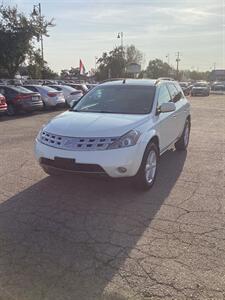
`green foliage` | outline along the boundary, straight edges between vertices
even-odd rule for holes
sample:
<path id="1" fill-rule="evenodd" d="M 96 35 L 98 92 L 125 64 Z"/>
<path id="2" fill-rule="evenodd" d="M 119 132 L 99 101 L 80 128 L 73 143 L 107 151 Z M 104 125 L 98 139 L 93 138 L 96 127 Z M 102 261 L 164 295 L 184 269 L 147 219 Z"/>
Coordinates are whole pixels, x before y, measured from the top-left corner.
<path id="1" fill-rule="evenodd" d="M 18 70 L 20 65 L 24 62 L 28 54 L 33 48 L 33 43 L 34 39 L 39 40 L 40 35 L 48 36 L 47 32 L 49 27 L 53 25 L 52 21 L 47 21 L 43 16 L 35 15 L 30 14 L 27 18 L 23 13 L 18 12 L 17 7 L 2 6 L 0 8 L 0 67 L 7 71 L 8 77 L 13 78 Z"/>
<path id="2" fill-rule="evenodd" d="M 70 70 L 65 69 L 61 70 L 60 76 L 62 79 L 75 78 L 80 78 L 80 71 L 79 67 L 75 68 L 73 67 L 72 66 Z"/>
<path id="3" fill-rule="evenodd" d="M 117 47 L 108 53 L 104 52 L 101 58 L 99 58 L 98 63 L 98 70 L 96 74 L 96 77 L 98 81 L 99 81 L 103 80 L 107 78 L 117 78 L 122 77 L 125 68 L 126 62 L 126 60 L 124 56 L 124 52 L 122 48 L 123 47 Z"/>
<path id="4" fill-rule="evenodd" d="M 137 49 L 134 45 L 129 45 L 131 46 L 127 46 L 125 53 L 126 60 L 126 64 L 134 63 L 141 64 L 143 60 L 143 56 L 142 52 Z"/>
<path id="5" fill-rule="evenodd" d="M 136 63 L 141 64 L 143 57 L 142 53 L 137 49 L 136 49 L 134 45 L 131 45 L 127 47 L 126 46 L 125 50 L 121 47 L 117 47 L 108 53 L 104 52 L 101 58 L 100 57 L 97 63 L 98 63 L 98 68 L 96 74 L 96 80 L 101 81 L 108 78 L 113 78 L 128 77 L 128 74 L 125 74 L 125 69 L 126 65 L 132 62 Z"/>
<path id="6" fill-rule="evenodd" d="M 170 65 L 166 63 L 159 59 L 150 60 L 145 73 L 147 78 L 158 79 L 156 78 L 163 77 L 171 77 L 171 75 L 173 72 L 173 70 Z"/>

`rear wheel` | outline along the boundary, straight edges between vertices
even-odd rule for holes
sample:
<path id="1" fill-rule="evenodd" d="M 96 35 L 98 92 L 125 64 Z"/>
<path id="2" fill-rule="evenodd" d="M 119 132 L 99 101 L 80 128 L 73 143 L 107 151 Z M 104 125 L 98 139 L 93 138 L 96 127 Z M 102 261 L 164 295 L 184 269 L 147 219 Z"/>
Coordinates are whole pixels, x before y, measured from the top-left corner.
<path id="1" fill-rule="evenodd" d="M 185 125 L 182 135 L 179 140 L 175 143 L 175 146 L 176 150 L 181 151 L 183 151 L 187 149 L 189 143 L 190 129 L 190 120 L 187 119 Z"/>
<path id="2" fill-rule="evenodd" d="M 151 188 L 153 185 L 155 181 L 157 172 L 158 164 L 159 153 L 158 148 L 154 142 L 151 142 L 147 147 L 144 154 L 141 165 L 137 174 L 135 177 L 135 182 L 137 187 L 143 190 L 147 190 Z"/>

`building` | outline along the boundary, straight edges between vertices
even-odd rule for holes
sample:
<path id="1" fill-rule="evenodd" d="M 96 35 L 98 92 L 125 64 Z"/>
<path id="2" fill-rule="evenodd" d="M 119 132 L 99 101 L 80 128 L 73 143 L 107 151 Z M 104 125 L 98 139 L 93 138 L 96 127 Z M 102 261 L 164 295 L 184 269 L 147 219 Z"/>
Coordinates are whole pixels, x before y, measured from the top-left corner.
<path id="1" fill-rule="evenodd" d="M 210 75 L 210 80 L 213 81 L 225 81 L 225 69 L 215 69 L 217 70 L 213 70 Z"/>

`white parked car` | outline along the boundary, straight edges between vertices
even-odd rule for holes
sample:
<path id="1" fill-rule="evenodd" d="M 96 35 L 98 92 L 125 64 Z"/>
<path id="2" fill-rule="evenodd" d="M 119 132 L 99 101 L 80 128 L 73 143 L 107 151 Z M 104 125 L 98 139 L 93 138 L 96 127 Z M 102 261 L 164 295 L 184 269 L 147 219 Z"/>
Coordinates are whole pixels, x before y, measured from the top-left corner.
<path id="1" fill-rule="evenodd" d="M 106 174 L 112 177 L 133 177 L 138 185 L 145 189 L 152 187 L 156 177 L 159 156 L 175 144 L 176 150 L 185 150 L 188 145 L 191 122 L 190 111 L 190 105 L 178 83 L 174 81 L 158 80 L 142 80 L 129 79 L 108 82 L 101 84 L 86 94 L 74 108 L 54 118 L 41 129 L 37 137 L 35 150 L 36 158 L 46 173 L 57 176 L 61 171 Z"/>
<path id="2" fill-rule="evenodd" d="M 66 104 L 69 106 L 73 105 L 83 96 L 83 92 L 79 90 L 73 88 L 69 86 L 63 85 L 51 85 L 49 86 L 57 90 L 62 92 L 65 98 Z"/>
<path id="3" fill-rule="evenodd" d="M 65 99 L 63 93 L 56 90 L 50 87 L 41 85 L 24 85 L 24 87 L 32 91 L 37 92 L 40 94 L 45 107 L 64 107 L 65 105 Z"/>

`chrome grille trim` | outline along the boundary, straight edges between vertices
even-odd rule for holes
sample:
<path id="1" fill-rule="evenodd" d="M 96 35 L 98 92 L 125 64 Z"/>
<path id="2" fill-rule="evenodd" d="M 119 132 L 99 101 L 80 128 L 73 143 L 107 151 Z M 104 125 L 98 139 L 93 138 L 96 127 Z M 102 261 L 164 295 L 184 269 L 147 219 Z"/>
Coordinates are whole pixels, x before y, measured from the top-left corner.
<path id="1" fill-rule="evenodd" d="M 56 148 L 65 150 L 76 151 L 90 151 L 107 150 L 108 146 L 118 139 L 115 137 L 67 137 L 59 135 L 52 134 L 48 132 L 44 131 L 41 134 L 41 138 L 40 142 L 43 144 Z"/>

